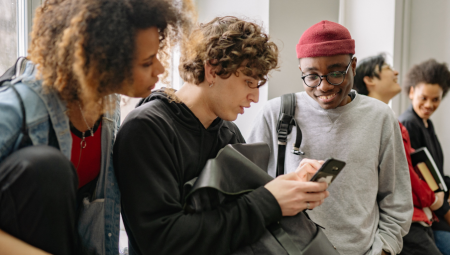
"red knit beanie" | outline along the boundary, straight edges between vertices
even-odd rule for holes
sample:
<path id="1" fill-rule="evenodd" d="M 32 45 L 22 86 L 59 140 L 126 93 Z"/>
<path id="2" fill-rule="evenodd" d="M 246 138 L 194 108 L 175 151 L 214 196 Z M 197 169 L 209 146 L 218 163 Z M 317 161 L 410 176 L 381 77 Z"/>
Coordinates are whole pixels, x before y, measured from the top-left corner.
<path id="1" fill-rule="evenodd" d="M 346 28 L 340 24 L 324 20 L 312 26 L 305 31 L 299 40 L 299 42 L 296 47 L 297 57 L 300 58 L 338 55 L 345 54 L 355 54 L 355 42 Z"/>

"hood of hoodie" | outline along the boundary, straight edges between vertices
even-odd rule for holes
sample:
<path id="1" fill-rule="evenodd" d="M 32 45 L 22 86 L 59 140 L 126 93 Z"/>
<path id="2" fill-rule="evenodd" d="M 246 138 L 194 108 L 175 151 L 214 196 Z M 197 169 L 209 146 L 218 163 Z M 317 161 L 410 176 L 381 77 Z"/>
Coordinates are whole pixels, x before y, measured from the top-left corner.
<path id="1" fill-rule="evenodd" d="M 163 89 L 155 90 L 147 97 L 140 100 L 140 101 L 136 106 L 136 108 L 147 103 L 152 102 L 156 103 L 158 101 L 164 103 L 171 111 L 175 116 L 175 120 L 187 128 L 194 130 L 205 130 L 210 132 L 219 130 L 223 124 L 223 120 L 219 117 L 215 119 L 206 130 L 203 125 L 194 113 L 183 103 L 178 103 L 170 99 L 169 95 L 166 93 L 164 87 Z"/>

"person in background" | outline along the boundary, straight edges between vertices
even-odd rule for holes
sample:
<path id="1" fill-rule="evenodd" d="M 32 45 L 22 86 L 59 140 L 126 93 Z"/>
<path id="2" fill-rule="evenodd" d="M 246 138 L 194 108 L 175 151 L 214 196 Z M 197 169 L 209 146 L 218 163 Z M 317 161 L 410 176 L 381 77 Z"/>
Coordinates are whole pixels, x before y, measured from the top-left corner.
<path id="1" fill-rule="evenodd" d="M 220 150 L 228 144 L 245 143 L 244 139 L 233 121 L 248 108 L 259 100 L 259 87 L 265 84 L 268 73 L 278 66 L 278 48 L 256 24 L 233 17 L 218 17 L 205 24 L 201 24 L 191 35 L 184 49 L 179 69 L 182 77 L 186 81 L 179 91 L 168 89 L 154 92 L 127 116 L 118 133 L 114 151 L 114 164 L 121 193 L 123 221 L 130 241 L 130 255 L 140 254 L 217 254 L 228 254 L 259 241 L 270 224 L 280 221 L 283 216 L 293 216 L 306 209 L 318 207 L 327 195 L 327 184 L 307 182 L 306 173 L 315 173 L 322 163 L 312 160 L 306 160 L 297 173 L 282 176 L 235 200 L 208 211 L 186 214 L 183 210 L 185 195 L 183 184 L 199 176 L 208 159 L 214 158 Z M 312 222 L 303 228 L 316 227 Z"/>
<path id="2" fill-rule="evenodd" d="M 315 24 L 306 30 L 300 38 L 296 47 L 304 92 L 296 93 L 296 105 L 294 117 L 301 130 L 303 139 L 300 148 L 304 155 L 299 155 L 286 151 L 285 166 L 286 173 L 293 172 L 304 158 L 325 159 L 332 157 L 347 162 L 345 167 L 329 188 L 330 195 L 321 206 L 308 212 L 311 219 L 325 228 L 324 232 L 341 254 L 398 254 L 402 247 L 402 237 L 408 232 L 413 212 L 409 174 L 399 126 L 389 107 L 378 100 L 360 95 L 352 90 L 357 62 L 355 56 L 355 43 L 346 27 L 326 20 Z M 267 142 L 272 151 L 269 161 L 269 174 L 274 176 L 277 170 L 278 140 L 277 128 L 281 102 L 280 97 L 269 101 L 256 118 L 248 142 Z M 286 143 L 290 146 L 295 142 L 296 132 L 294 128 Z"/>
<path id="3" fill-rule="evenodd" d="M 435 162 L 448 187 L 450 187 L 450 178 L 444 175 L 444 161 L 442 149 L 437 136 L 432 122 L 430 118 L 437 109 L 448 91 L 450 84 L 450 72 L 446 63 L 438 63 L 435 59 L 430 59 L 412 67 L 406 75 L 404 85 L 406 91 L 411 101 L 410 107 L 403 113 L 399 117 L 399 121 L 405 126 L 409 133 L 411 141 L 411 147 L 415 149 L 426 147 L 429 151 Z M 450 255 L 450 206 L 448 202 L 449 192 L 446 192 L 444 202 L 442 207 L 435 211 L 439 221 L 433 223 L 432 227 L 436 244 L 442 253 L 446 255 Z"/>
<path id="4" fill-rule="evenodd" d="M 410 153 L 415 151 L 411 148 L 411 144 L 408 132 L 403 125 L 399 123 L 401 129 L 404 146 L 410 174 L 412 190 L 412 196 L 414 207 L 414 212 L 412 218 L 412 225 L 407 235 L 403 237 L 403 248 L 400 254 L 405 255 L 421 254 L 434 255 L 442 255 L 435 243 L 433 233 L 431 226 L 436 219 L 436 217 L 432 212 L 442 207 L 444 200 L 444 192 L 434 193 L 425 181 L 419 178 L 419 176 L 415 171 L 411 161 Z M 384 54 L 381 54 L 360 60 L 357 66 L 353 87 L 359 94 L 375 98 L 387 104 L 396 95 L 401 92 L 401 87 L 398 83 L 398 71 L 394 70 L 390 65 L 386 63 L 386 58 Z"/>
<path id="5" fill-rule="evenodd" d="M 0 94 L 0 254 L 92 254 L 118 254 L 120 196 L 112 162 L 112 149 L 120 119 L 119 94 L 135 97 L 148 97 L 164 68 L 157 56 L 168 47 L 167 37 L 170 29 L 175 37 L 183 23 L 177 10 L 166 1 L 154 0 L 47 0 L 36 11 L 29 54 L 24 73 L 14 78 Z M 28 127 L 23 133 L 21 127 Z M 20 111 L 25 108 L 25 115 Z"/>

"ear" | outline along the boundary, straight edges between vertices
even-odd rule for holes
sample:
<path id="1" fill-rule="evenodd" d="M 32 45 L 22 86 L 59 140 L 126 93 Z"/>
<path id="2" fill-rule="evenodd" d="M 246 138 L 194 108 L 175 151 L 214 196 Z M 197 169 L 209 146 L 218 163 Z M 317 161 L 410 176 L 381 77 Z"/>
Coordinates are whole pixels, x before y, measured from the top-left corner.
<path id="1" fill-rule="evenodd" d="M 370 92 L 375 88 L 376 84 L 374 81 L 374 78 L 368 77 L 370 76 L 365 76 L 363 79 L 363 80 L 366 85 L 367 90 Z"/>
<path id="2" fill-rule="evenodd" d="M 414 96 L 414 87 L 410 87 L 409 96 L 410 100 L 413 100 Z"/>
<path id="3" fill-rule="evenodd" d="M 212 83 L 214 80 L 216 75 L 215 73 L 215 69 L 207 60 L 204 65 L 205 71 L 205 82 L 206 80 L 208 84 Z"/>
<path id="4" fill-rule="evenodd" d="M 356 74 L 357 59 L 355 56 L 354 59 L 352 62 L 351 67 L 352 65 L 353 76 L 357 75 Z"/>

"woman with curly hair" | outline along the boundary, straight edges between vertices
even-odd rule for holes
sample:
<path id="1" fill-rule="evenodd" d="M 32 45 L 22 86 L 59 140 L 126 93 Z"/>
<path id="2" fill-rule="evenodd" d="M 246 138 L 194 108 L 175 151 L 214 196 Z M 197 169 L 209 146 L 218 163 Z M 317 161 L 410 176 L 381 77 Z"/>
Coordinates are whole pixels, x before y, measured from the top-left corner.
<path id="1" fill-rule="evenodd" d="M 405 87 L 412 104 L 404 113 L 399 116 L 399 120 L 406 128 L 410 134 L 411 146 L 414 150 L 425 146 L 433 158 L 442 176 L 444 176 L 444 171 L 443 164 L 444 162 L 442 149 L 434 129 L 433 123 L 430 119 L 431 116 L 437 109 L 450 88 L 450 71 L 446 63 L 438 63 L 435 59 L 430 59 L 412 67 L 407 74 L 405 82 Z M 450 206 L 448 202 L 449 192 L 446 192 L 444 202 L 438 210 L 434 211 L 440 221 L 433 222 L 432 227 L 436 244 L 440 251 L 445 255 L 450 255 L 450 244 L 448 241 L 450 238 Z M 445 175 L 444 179 L 447 185 L 450 186 L 450 178 Z"/>
<path id="2" fill-rule="evenodd" d="M 166 48 L 180 35 L 181 28 L 188 26 L 184 13 L 179 13 L 175 7 L 163 0 L 48 0 L 37 10 L 32 33 L 31 45 L 23 74 L 13 78 L 0 94 L 0 254 L 42 254 L 46 252 L 54 254 L 118 254 L 120 196 L 112 162 L 112 149 L 120 119 L 117 93 L 133 97 L 147 97 L 165 69 L 157 56 L 167 60 Z"/>
<path id="3" fill-rule="evenodd" d="M 199 175 L 208 160 L 215 157 L 218 152 L 228 144 L 245 143 L 244 139 L 236 125 L 232 122 L 253 103 L 257 103 L 259 98 L 259 87 L 266 83 L 268 73 L 278 66 L 278 49 L 258 25 L 233 17 L 220 17 L 198 27 L 191 35 L 184 49 L 179 69 L 185 84 L 177 91 L 167 89 L 154 92 L 127 116 L 119 131 L 114 148 L 114 163 L 122 200 L 122 213 L 130 244 L 130 254 L 229 254 L 243 247 L 257 242 L 265 232 L 268 225 L 281 220 L 282 216 L 294 216 L 305 209 L 305 201 L 311 201 L 310 208 L 318 206 L 328 194 L 325 183 L 306 182 L 295 173 L 280 177 L 234 201 L 210 211 L 187 214 L 183 213 L 183 202 L 186 195 L 182 186 Z M 303 174 L 317 169 L 320 163 L 312 161 L 298 170 Z"/>

